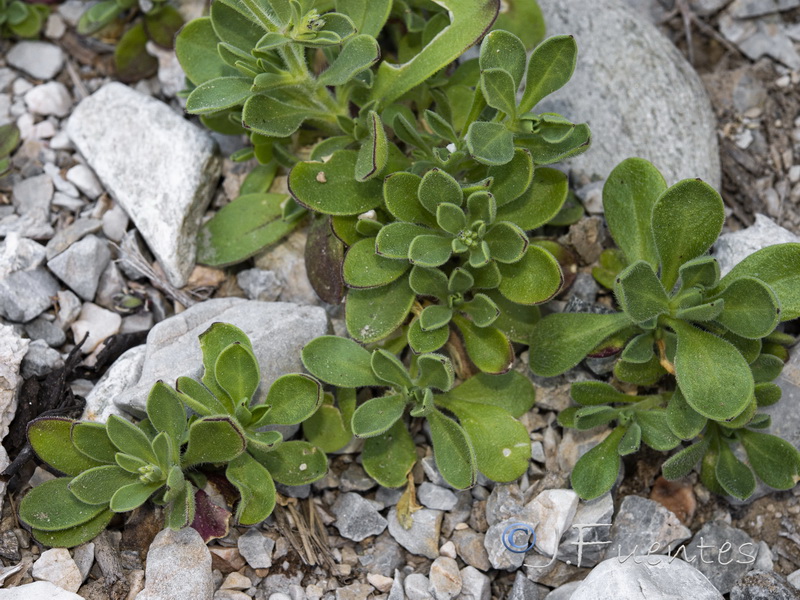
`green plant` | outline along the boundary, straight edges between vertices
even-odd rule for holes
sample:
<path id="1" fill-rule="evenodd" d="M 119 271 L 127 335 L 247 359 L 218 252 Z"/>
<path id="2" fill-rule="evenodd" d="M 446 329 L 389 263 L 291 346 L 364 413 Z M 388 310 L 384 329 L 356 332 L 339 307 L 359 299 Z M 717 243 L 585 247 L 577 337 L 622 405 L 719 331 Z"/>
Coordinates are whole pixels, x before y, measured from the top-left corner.
<path id="1" fill-rule="evenodd" d="M 158 68 L 158 60 L 146 51 L 145 44 L 150 40 L 163 48 L 170 49 L 174 47 L 174 37 L 183 24 L 183 19 L 177 9 L 170 5 L 168 0 L 102 0 L 88 7 L 82 14 L 77 26 L 78 32 L 84 35 L 100 34 L 107 30 L 114 23 L 124 24 L 125 28 L 124 32 L 116 44 L 114 58 L 118 79 L 127 82 L 134 82 L 154 75 Z"/>
<path id="2" fill-rule="evenodd" d="M 777 402 L 781 389 L 769 382 L 779 374 L 786 351 L 780 345 L 794 342 L 792 338 L 775 330 L 779 322 L 800 317 L 800 244 L 781 244 L 765 248 L 746 258 L 721 279 L 718 261 L 706 253 L 720 233 L 724 219 L 723 200 L 710 186 L 698 180 L 686 180 L 668 188 L 661 174 L 647 161 L 629 158 L 611 173 L 602 193 L 609 230 L 624 256 L 603 265 L 607 273 L 627 264 L 614 278 L 614 293 L 621 311 L 610 314 L 565 313 L 548 315 L 533 327 L 529 366 L 537 375 L 552 376 L 567 371 L 588 355 L 620 355 L 613 372 L 619 380 L 642 386 L 654 386 L 666 375 L 674 376 L 674 390 L 645 396 L 627 396 L 600 382 L 575 384 L 571 395 L 581 406 L 564 411 L 559 418 L 564 425 L 586 428 L 614 421 L 620 423 L 608 438 L 582 458 L 572 475 L 573 485 L 584 498 L 596 497 L 614 485 L 621 456 L 637 450 L 641 441 L 658 450 L 668 450 L 699 436 L 701 440 L 674 456 L 663 466 L 666 477 L 685 475 L 702 458 L 702 480 L 711 489 L 744 498 L 756 488 L 752 471 L 733 454 L 728 445 L 741 441 L 754 472 L 767 483 L 782 490 L 792 486 L 800 469 L 800 459 L 791 444 L 751 429 L 768 426 L 768 418 L 757 413 L 758 407 Z"/>
<path id="3" fill-rule="evenodd" d="M 133 510 L 152 498 L 157 504 L 166 505 L 166 526 L 178 529 L 194 523 L 197 488 L 204 488 L 206 477 L 202 468 L 224 466 L 224 475 L 240 494 L 235 518 L 242 524 L 255 524 L 270 516 L 276 501 L 274 479 L 289 486 L 310 483 L 325 475 L 327 464 L 325 455 L 305 441 L 283 442 L 280 432 L 262 430 L 265 426 L 295 424 L 310 416 L 321 402 L 320 384 L 306 375 L 286 375 L 273 382 L 263 404 L 250 405 L 260 383 L 259 368 L 247 336 L 233 325 L 215 324 L 201 336 L 205 372 L 202 384 L 186 377 L 178 378 L 179 392 L 159 381 L 152 389 L 147 399 L 147 417 L 137 425 L 114 415 L 104 424 L 49 417 L 36 419 L 28 426 L 28 439 L 40 459 L 66 475 L 39 485 L 24 497 L 19 508 L 20 519 L 31 527 L 36 539 L 50 546 L 73 546 L 91 539 L 107 526 L 114 514 Z M 187 418 L 186 405 L 197 413 Z"/>
<path id="4" fill-rule="evenodd" d="M 516 420 L 532 407 L 535 395 L 533 386 L 524 376 L 514 371 L 501 375 L 480 374 L 455 387 L 452 367 L 447 357 L 437 354 L 412 356 L 410 370 L 393 354 L 383 349 L 370 352 L 354 341 L 333 336 L 323 336 L 309 342 L 302 351 L 304 366 L 317 378 L 338 388 L 340 412 L 331 404 L 304 424 L 306 436 L 313 442 L 334 451 L 348 443 L 352 434 L 365 440 L 361 461 L 365 471 L 381 485 L 394 488 L 403 485 L 417 458 L 416 448 L 405 419 L 406 408 L 410 417 L 424 417 L 430 432 L 437 467 L 446 481 L 455 488 L 466 488 L 474 485 L 478 471 L 495 481 L 512 481 L 526 471 L 530 458 L 530 439 L 524 426 Z M 388 394 L 369 398 L 356 407 L 355 388 L 389 388 Z"/>
<path id="5" fill-rule="evenodd" d="M 43 4 L 36 4 L 25 2 L 21 0 L 0 0 L 0 38 L 14 36 L 21 38 L 36 38 L 41 31 L 50 12 L 49 7 Z"/>
<path id="6" fill-rule="evenodd" d="M 19 143 L 20 137 L 19 129 L 13 124 L 0 125 L 0 177 L 4 176 L 10 169 L 10 156 Z"/>
<path id="7" fill-rule="evenodd" d="M 430 3 L 374 2 L 343 0 L 334 3 L 279 0 L 232 0 L 212 6 L 210 16 L 189 23 L 177 37 L 176 51 L 191 84 L 186 106 L 210 127 L 229 133 L 248 131 L 254 146 L 236 158 L 257 157 L 263 166 L 242 195 L 203 226 L 199 240 L 199 261 L 220 266 L 244 260 L 297 226 L 310 211 L 313 215 L 306 255 L 310 279 L 323 300 L 338 304 L 346 292 L 346 325 L 351 337 L 368 344 L 388 339 L 405 323 L 410 347 L 423 354 L 444 347 L 452 330 L 462 333 L 467 356 L 484 372 L 501 373 L 510 367 L 513 341 L 524 342 L 539 314 L 536 305 L 550 299 L 562 286 L 559 264 L 543 245 L 531 242 L 527 234 L 559 216 L 569 193 L 565 175 L 544 166 L 587 149 L 590 138 L 587 125 L 574 125 L 556 114 L 532 112 L 540 100 L 569 81 L 576 58 L 576 44 L 570 36 L 556 36 L 539 44 L 528 59 L 526 43 L 512 33 L 496 29 L 484 38 L 479 58 L 455 64 L 454 60 L 486 34 L 499 12 L 499 1 L 438 0 Z M 289 196 L 267 192 L 279 165 L 288 169 Z M 527 12 L 539 14 L 534 2 L 514 2 L 500 20 L 507 23 Z M 299 149 L 313 144 L 308 161 L 297 161 Z"/>

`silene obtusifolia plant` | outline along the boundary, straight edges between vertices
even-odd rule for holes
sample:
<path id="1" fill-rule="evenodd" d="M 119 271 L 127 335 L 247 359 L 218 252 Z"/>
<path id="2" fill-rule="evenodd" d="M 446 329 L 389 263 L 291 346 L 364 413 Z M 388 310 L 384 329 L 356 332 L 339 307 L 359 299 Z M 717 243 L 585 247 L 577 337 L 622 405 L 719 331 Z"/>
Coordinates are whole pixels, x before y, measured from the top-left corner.
<path id="1" fill-rule="evenodd" d="M 216 266 L 240 262 L 287 234 L 309 213 L 312 219 L 306 253 L 309 276 L 322 299 L 337 304 L 346 295 L 346 325 L 350 336 L 362 343 L 381 342 L 399 333 L 417 354 L 439 351 L 456 331 L 463 338 L 465 352 L 481 372 L 506 372 L 512 360 L 512 342 L 526 342 L 539 313 L 536 306 L 556 295 L 563 280 L 557 259 L 527 234 L 549 222 L 561 212 L 569 190 L 564 174 L 543 166 L 584 151 L 590 143 L 589 127 L 572 123 L 558 115 L 533 111 L 539 101 L 568 82 L 576 62 L 576 42 L 569 36 L 557 36 L 540 43 L 528 58 L 527 50 L 538 41 L 500 30 L 489 31 L 499 12 L 499 0 L 439 0 L 430 3 L 353 0 L 326 2 L 283 0 L 227 0 L 212 4 L 209 16 L 190 22 L 177 37 L 176 52 L 191 84 L 186 107 L 212 128 L 228 133 L 249 132 L 253 146 L 236 158 L 256 157 L 262 164 L 246 180 L 242 196 L 224 208 L 201 229 L 198 260 Z M 288 169 L 289 195 L 266 193 L 279 166 Z M 455 63 L 461 54 L 483 37 L 479 58 Z M 296 158 L 303 151 L 310 160 Z"/>
<path id="2" fill-rule="evenodd" d="M 780 322 L 800 317 L 800 244 L 779 244 L 762 249 L 743 260 L 721 279 L 718 261 L 706 253 L 720 233 L 725 218 L 722 200 L 717 192 L 699 180 L 684 180 L 668 188 L 658 169 L 643 159 L 628 159 L 610 174 L 603 191 L 604 216 L 622 255 L 606 262 L 603 280 L 617 268 L 613 283 L 619 311 L 611 314 L 564 313 L 548 315 L 536 324 L 531 338 L 530 366 L 535 375 L 556 376 L 577 365 L 585 356 L 619 356 L 613 371 L 618 380 L 657 390 L 647 395 L 628 395 L 601 381 L 573 383 L 571 395 L 579 406 L 564 410 L 558 418 L 562 425 L 586 429 L 616 421 L 612 434 L 579 460 L 572 474 L 572 485 L 585 500 L 609 491 L 618 477 L 620 457 L 637 451 L 642 443 L 663 452 L 691 442 L 663 463 L 663 473 L 669 480 L 685 476 L 700 462 L 700 479 L 712 491 L 744 499 L 754 493 L 757 477 L 776 490 L 793 488 L 800 473 L 800 455 L 790 443 L 760 430 L 770 426 L 770 417 L 758 410 L 779 401 L 782 390 L 772 382 L 779 374 L 793 338 L 775 329 Z"/>
<path id="3" fill-rule="evenodd" d="M 298 423 L 314 413 L 321 400 L 320 383 L 305 375 L 286 375 L 276 380 L 268 390 L 264 403 L 252 403 L 260 383 L 259 368 L 246 335 L 234 326 L 216 323 L 200 337 L 205 369 L 202 383 L 185 377 L 178 380 L 178 391 L 158 381 L 147 396 L 146 418 L 136 425 L 113 414 L 105 424 L 47 417 L 34 420 L 28 427 L 28 439 L 40 459 L 66 476 L 44 482 L 30 491 L 20 503 L 19 515 L 39 541 L 49 546 L 75 546 L 91 539 L 107 526 L 114 514 L 134 510 L 150 499 L 166 508 L 164 525 L 176 530 L 194 523 L 196 492 L 206 485 L 205 469 L 219 469 L 240 494 L 236 512 L 237 521 L 244 525 L 259 523 L 269 516 L 276 502 L 275 481 L 289 485 L 303 485 L 323 477 L 327 469 L 326 456 L 304 440 L 283 442 L 280 432 L 262 430 L 266 425 L 289 425 Z M 187 418 L 187 406 L 193 413 Z"/>
<path id="4" fill-rule="evenodd" d="M 409 367 L 388 351 L 379 348 L 370 352 L 353 340 L 332 336 L 323 336 L 309 342 L 303 350 L 302 359 L 307 370 L 318 379 L 335 387 L 338 398 L 338 409 L 330 403 L 304 423 L 305 436 L 313 443 L 330 451 L 338 450 L 349 442 L 352 435 L 365 439 L 361 461 L 366 472 L 381 485 L 388 487 L 403 486 L 418 457 L 410 429 L 412 417 L 424 418 L 432 440 L 435 462 L 443 478 L 455 488 L 463 489 L 475 485 L 478 472 L 495 481 L 506 482 L 515 480 L 525 472 L 530 460 L 530 441 L 526 428 L 517 420 L 533 406 L 535 395 L 533 386 L 526 377 L 515 371 L 500 375 L 479 374 L 454 387 L 453 369 L 448 357 L 433 353 L 412 355 Z M 357 406 L 354 390 L 364 387 L 365 399 Z"/>
<path id="5" fill-rule="evenodd" d="M 0 0 L 0 39 L 7 37 L 34 38 L 38 36 L 43 28 L 50 12 L 49 6 L 42 4 L 36 4 L 18 0 Z"/>

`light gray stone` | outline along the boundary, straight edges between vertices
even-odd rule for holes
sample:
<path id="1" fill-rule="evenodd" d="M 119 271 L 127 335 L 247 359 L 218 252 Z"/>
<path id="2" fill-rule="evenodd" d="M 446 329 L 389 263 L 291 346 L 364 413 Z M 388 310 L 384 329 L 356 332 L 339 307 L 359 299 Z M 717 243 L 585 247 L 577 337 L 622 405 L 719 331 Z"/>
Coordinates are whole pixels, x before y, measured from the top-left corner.
<path id="1" fill-rule="evenodd" d="M 253 569 L 266 569 L 272 567 L 272 553 L 275 546 L 275 542 L 256 528 L 251 528 L 238 538 L 237 543 L 239 551 L 242 556 Z"/>
<path id="2" fill-rule="evenodd" d="M 740 19 L 749 19 L 778 12 L 791 10 L 800 7 L 800 0 L 734 0 L 727 9 L 726 13 L 735 18 Z"/>
<path id="3" fill-rule="evenodd" d="M 359 491 L 368 491 L 376 486 L 375 480 L 368 476 L 362 467 L 356 463 L 352 463 L 348 468 L 343 471 L 340 477 L 340 491 L 344 492 Z"/>
<path id="4" fill-rule="evenodd" d="M 211 554 L 198 532 L 191 528 L 186 528 L 179 531 L 163 530 L 154 539 L 147 554 L 146 571 L 146 587 L 136 596 L 136 600 L 173 600 L 177 598 L 191 598 L 195 600 L 211 600 L 214 593 L 214 585 L 211 566 Z"/>
<path id="5" fill-rule="evenodd" d="M 511 589 L 507 600 L 540 600 L 546 593 L 546 588 L 535 583 L 526 577 L 524 573 L 518 572 L 515 577 L 513 585 Z"/>
<path id="6" fill-rule="evenodd" d="M 59 230 L 49 241 L 46 246 L 46 252 L 48 261 L 52 259 L 89 234 L 95 233 L 101 229 L 102 223 L 99 219 L 87 218 L 79 218 L 65 228 Z"/>
<path id="7" fill-rule="evenodd" d="M 486 521 L 490 526 L 507 519 L 514 517 L 522 512 L 523 504 L 522 494 L 519 488 L 516 484 L 498 484 L 495 485 L 486 502 Z"/>
<path id="8" fill-rule="evenodd" d="M 88 236 L 73 244 L 52 259 L 48 261 L 48 268 L 82 298 L 89 301 L 94 299 L 100 277 L 108 264 L 111 255 L 107 242 L 93 235 Z"/>
<path id="9" fill-rule="evenodd" d="M 705 524 L 685 547 L 685 554 L 687 562 L 693 560 L 692 565 L 706 577 L 720 593 L 726 594 L 730 592 L 738 579 L 752 569 L 758 547 L 745 531 L 733 527 L 722 521 L 713 521 Z M 679 555 L 684 558 L 684 552 Z"/>
<path id="10" fill-rule="evenodd" d="M 629 495 L 624 498 L 616 515 L 610 532 L 611 542 L 608 546 L 607 557 L 624 557 L 630 555 L 663 554 L 691 537 L 691 531 L 682 524 L 675 514 L 659 503 L 636 495 Z"/>
<path id="11" fill-rule="evenodd" d="M 66 87 L 62 83 L 55 81 L 51 81 L 35 87 L 25 93 L 24 100 L 30 112 L 38 115 L 47 116 L 51 115 L 59 117 L 63 117 L 68 114 L 72 106 L 72 99 Z"/>
<path id="12" fill-rule="evenodd" d="M 139 93 L 120 83 L 109 83 L 80 103 L 73 112 L 68 122 L 67 133 L 105 187 L 130 216 L 173 285 L 180 287 L 186 283 L 194 265 L 196 249 L 196 234 L 220 172 L 220 163 L 212 138 L 206 133 L 174 113 L 168 105 Z"/>
<path id="13" fill-rule="evenodd" d="M 283 290 L 283 285 L 274 272 L 267 270 L 253 268 L 242 271 L 237 274 L 237 283 L 250 300 L 273 301 L 277 300 Z"/>
<path id="14" fill-rule="evenodd" d="M 45 247 L 29 238 L 21 237 L 15 233 L 8 235 L 4 241 L 0 243 L 0 280 L 14 272 L 34 269 L 42 264 L 45 256 Z"/>
<path id="15" fill-rule="evenodd" d="M 277 299 L 281 301 L 315 305 L 321 303 L 309 281 L 305 267 L 304 250 L 307 237 L 304 231 L 296 230 L 284 241 L 255 257 L 255 264 L 257 268 L 273 272 L 281 286 L 281 292 Z"/>
<path id="16" fill-rule="evenodd" d="M 443 512 L 424 508 L 411 513 L 412 524 L 411 528 L 407 529 L 401 525 L 397 518 L 397 508 L 391 507 L 388 517 L 388 525 L 389 531 L 393 538 L 410 553 L 419 555 L 434 559 L 439 556 L 438 542 Z"/>
<path id="17" fill-rule="evenodd" d="M 9 65 L 25 72 L 37 79 L 46 80 L 53 79 L 63 66 L 64 56 L 63 51 L 56 45 L 44 42 L 34 41 L 23 41 L 15 44 L 7 54 L 6 59 Z"/>
<path id="18" fill-rule="evenodd" d="M 458 556 L 467 564 L 483 571 L 488 571 L 491 567 L 486 549 L 484 545 L 485 534 L 477 532 L 470 528 L 455 530 L 451 536 L 451 540 L 455 545 Z"/>
<path id="19" fill-rule="evenodd" d="M 491 596 L 491 582 L 488 577 L 472 566 L 468 566 L 460 570 L 462 584 L 461 593 L 457 596 L 458 600 L 490 600 Z"/>
<path id="20" fill-rule="evenodd" d="M 33 340 L 42 340 L 52 347 L 55 348 L 59 347 L 65 343 L 66 337 L 63 331 L 52 321 L 41 316 L 26 324 L 25 329 L 28 336 Z"/>
<path id="21" fill-rule="evenodd" d="M 59 292 L 59 283 L 42 267 L 27 271 L 17 271 L 0 280 L 0 316 L 12 321 L 24 323 L 33 319 L 49 308 L 53 303 L 52 299 Z"/>
<path id="22" fill-rule="evenodd" d="M 261 369 L 262 384 L 259 399 L 263 398 L 273 381 L 284 374 L 303 371 L 299 353 L 303 346 L 315 338 L 328 332 L 327 315 L 323 309 L 284 303 L 268 303 L 232 298 L 208 300 L 157 324 L 148 335 L 145 363 L 138 383 L 115 399 L 117 405 L 127 411 L 143 415 L 148 391 L 158 380 L 173 382 L 180 376 L 202 377 L 202 357 L 197 337 L 215 322 L 230 323 L 240 328 L 249 336 Z"/>
<path id="23" fill-rule="evenodd" d="M 536 525 L 536 550 L 547 556 L 552 556 L 558 551 L 559 541 L 572 522 L 577 510 L 579 499 L 575 491 L 563 489 L 553 489 L 543 491 L 539 494 L 524 507 L 522 520 Z"/>
<path id="24" fill-rule="evenodd" d="M 400 546 L 388 532 L 385 532 L 380 535 L 365 548 L 363 554 L 358 556 L 359 563 L 369 572 L 389 577 L 405 564 L 405 554 Z"/>
<path id="25" fill-rule="evenodd" d="M 575 582 L 570 582 L 560 586 L 545 596 L 543 596 L 544 600 L 571 600 L 573 594 L 580 586 L 582 582 L 579 581 Z"/>
<path id="26" fill-rule="evenodd" d="M 66 174 L 66 179 L 73 184 L 91 200 L 97 199 L 103 192 L 103 188 L 94 173 L 86 165 L 78 164 L 68 170 Z"/>
<path id="27" fill-rule="evenodd" d="M 435 600 L 451 600 L 461 592 L 463 584 L 457 562 L 452 558 L 444 556 L 440 556 L 433 561 L 430 569 L 429 578 L 432 593 L 433 593 Z"/>
<path id="28" fill-rule="evenodd" d="M 614 509 L 613 497 L 610 492 L 594 500 L 580 503 L 569 529 L 559 547 L 559 560 L 579 566 L 591 567 L 596 565 L 603 559 L 610 541 L 610 531 Z"/>
<path id="29" fill-rule="evenodd" d="M 417 491 L 417 496 L 420 503 L 428 508 L 446 511 L 453 509 L 456 505 L 458 500 L 455 494 L 451 491 L 443 487 L 437 486 L 429 482 L 423 482 L 419 487 Z"/>
<path id="30" fill-rule="evenodd" d="M 47 581 L 65 590 L 72 592 L 77 592 L 81 585 L 83 578 L 77 565 L 66 548 L 54 548 L 44 551 L 39 558 L 33 563 L 31 574 L 34 579 L 41 581 Z"/>
<path id="31" fill-rule="evenodd" d="M 47 221 L 49 217 L 50 205 L 54 192 L 54 185 L 50 176 L 43 174 L 23 179 L 14 184 L 12 191 L 12 199 L 17 215 L 26 216 L 39 221 Z"/>
<path id="32" fill-rule="evenodd" d="M 773 555 L 768 544 L 762 541 L 758 545 L 758 551 L 756 560 L 753 564 L 753 571 L 772 571 L 774 567 L 773 560 Z"/>
<path id="33" fill-rule="evenodd" d="M 146 354 L 146 345 L 140 345 L 126 351 L 109 367 L 85 399 L 86 403 L 81 419 L 98 422 L 106 422 L 110 414 L 124 415 L 114 402 L 114 398 L 132 386 L 139 379 Z"/>
<path id="34" fill-rule="evenodd" d="M 392 586 L 389 593 L 388 600 L 406 600 L 404 588 L 405 575 L 397 569 L 394 574 L 394 578 Z"/>
<path id="35" fill-rule="evenodd" d="M 72 555 L 81 575 L 82 581 L 86 580 L 94 562 L 95 544 L 91 542 L 88 542 L 74 548 Z"/>
<path id="36" fill-rule="evenodd" d="M 607 559 L 594 568 L 572 594 L 571 600 L 668 600 L 683 598 L 694 600 L 722 600 L 723 596 L 698 570 L 680 559 L 654 555 L 649 557 L 640 557 L 638 563 L 633 560 L 622 562 L 616 558 Z"/>
<path id="37" fill-rule="evenodd" d="M 730 600 L 796 600 L 800 596 L 796 587 L 779 574 L 769 571 L 758 571 L 754 570 L 741 577 L 732 588 L 730 595 Z"/>
<path id="38" fill-rule="evenodd" d="M 23 378 L 27 379 L 31 377 L 42 377 L 54 370 L 63 366 L 64 361 L 59 352 L 50 347 L 44 340 L 33 340 L 29 346 L 21 367 Z"/>
<path id="39" fill-rule="evenodd" d="M 484 543 L 490 563 L 495 569 L 513 571 L 519 569 L 525 561 L 525 553 L 512 551 L 505 545 L 510 541 L 507 538 L 511 530 L 508 528 L 520 522 L 516 516 L 496 523 L 488 528 L 485 534 Z M 524 542 L 521 538 L 521 534 L 516 534 L 513 541 L 515 546 L 521 546 Z"/>
<path id="40" fill-rule="evenodd" d="M 715 244 L 712 250 L 720 265 L 721 275 L 725 275 L 737 264 L 751 254 L 766 247 L 783 243 L 800 243 L 800 237 L 778 225 L 766 215 L 756 214 L 754 224 L 746 229 L 721 235 Z"/>
<path id="41" fill-rule="evenodd" d="M 79 343 L 88 332 L 88 336 L 80 349 L 87 355 L 92 352 L 104 341 L 109 337 L 118 333 L 120 329 L 122 320 L 120 315 L 89 302 L 86 302 L 82 307 L 78 320 L 71 324 L 74 342 Z"/>
<path id="42" fill-rule="evenodd" d="M 357 493 L 351 492 L 340 494 L 331 508 L 331 512 L 337 517 L 334 523 L 342 536 L 348 539 L 359 542 L 368 537 L 377 535 L 383 532 L 388 524 L 386 520 L 370 502 Z"/>
<path id="43" fill-rule="evenodd" d="M 114 207 L 105 213 L 102 218 L 102 225 L 103 233 L 111 240 L 118 243 L 122 240 L 127 230 L 130 220 L 127 214 L 121 206 L 115 204 Z"/>
<path id="44" fill-rule="evenodd" d="M 65 590 L 47 581 L 39 581 L 7 589 L 0 590 L 0 600 L 85 600 L 77 594 Z"/>
<path id="45" fill-rule="evenodd" d="M 404 587 L 408 600 L 433 600 L 433 596 L 430 590 L 430 582 L 428 578 L 420 573 L 412 573 L 405 578 Z"/>
<path id="46" fill-rule="evenodd" d="M 576 122 L 588 122 L 592 132 L 592 148 L 567 162 L 571 167 L 590 176 L 605 178 L 622 159 L 635 156 L 651 160 L 662 172 L 670 185 L 684 178 L 701 178 L 718 189 L 721 177 L 715 117 L 700 78 L 672 43 L 653 25 L 626 5 L 624 0 L 596 0 L 587 11 L 586 0 L 544 0 L 540 3 L 548 29 L 548 35 L 569 34 L 576 38 L 579 50 L 576 70 L 569 84 L 538 105 L 535 112 L 555 111 Z"/>

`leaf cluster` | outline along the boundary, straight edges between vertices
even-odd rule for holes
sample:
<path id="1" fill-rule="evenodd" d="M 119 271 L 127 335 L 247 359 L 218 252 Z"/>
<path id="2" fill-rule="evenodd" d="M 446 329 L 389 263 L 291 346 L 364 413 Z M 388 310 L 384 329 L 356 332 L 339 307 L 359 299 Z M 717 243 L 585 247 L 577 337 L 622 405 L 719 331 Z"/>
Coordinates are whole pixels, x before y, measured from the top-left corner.
<path id="1" fill-rule="evenodd" d="M 31 527 L 37 539 L 50 546 L 74 546 L 92 538 L 105 528 L 115 513 L 132 511 L 150 499 L 166 508 L 165 525 L 176 530 L 194 523 L 196 491 L 205 486 L 204 468 L 224 469 L 225 478 L 240 492 L 236 518 L 243 525 L 259 523 L 271 513 L 276 502 L 274 480 L 287 485 L 303 485 L 323 477 L 328 466 L 324 454 L 304 440 L 284 442 L 281 433 L 264 429 L 270 426 L 296 424 L 310 416 L 321 402 L 320 383 L 306 375 L 285 375 L 269 387 L 264 403 L 251 404 L 260 384 L 259 368 L 246 335 L 232 325 L 215 324 L 200 337 L 205 371 L 202 382 L 180 377 L 175 390 L 162 382 L 156 383 L 147 397 L 147 417 L 136 425 L 113 414 L 105 424 L 52 417 L 37 418 L 28 426 L 28 438 L 39 459 L 65 475 L 35 487 L 23 499 L 18 510 L 21 520 Z"/>
<path id="2" fill-rule="evenodd" d="M 406 483 L 407 476 L 417 460 L 415 444 L 409 429 L 409 417 L 424 418 L 431 438 L 437 467 L 446 481 L 456 489 L 473 486 L 479 471 L 491 479 L 502 482 L 513 481 L 525 471 L 530 459 L 530 441 L 526 429 L 517 419 L 532 407 L 535 395 L 534 388 L 527 378 L 514 371 L 501 375 L 480 374 L 454 387 L 453 369 L 448 358 L 440 354 L 428 353 L 412 357 L 409 368 L 393 354 L 383 349 L 369 351 L 353 340 L 331 336 L 324 336 L 311 341 L 303 350 L 302 357 L 306 369 L 320 380 L 337 388 L 338 408 L 331 403 L 304 424 L 306 437 L 314 443 L 333 452 L 348 443 L 352 434 L 364 440 L 362 463 L 365 471 L 379 483 L 387 487 L 397 487 Z M 356 388 L 366 388 L 366 400 L 356 406 Z M 377 395 L 376 387 L 384 389 L 383 395 Z"/>
<path id="3" fill-rule="evenodd" d="M 669 188 L 656 168 L 642 159 L 627 159 L 612 172 L 604 186 L 603 201 L 609 229 L 620 250 L 618 254 L 608 253 L 601 265 L 601 279 L 613 275 L 614 292 L 620 312 L 609 314 L 560 313 L 544 317 L 535 327 L 531 338 L 530 367 L 537 375 L 552 376 L 565 372 L 588 355 L 619 355 L 613 371 L 618 380 L 642 386 L 655 386 L 666 374 L 674 377 L 674 391 L 652 396 L 629 397 L 599 382 L 573 385 L 572 397 L 584 407 L 570 409 L 560 416 L 565 425 L 587 428 L 617 420 L 618 426 L 602 444 L 584 457 L 573 473 L 573 485 L 585 497 L 595 497 L 614 485 L 620 456 L 637 450 L 641 441 L 658 450 L 671 450 L 685 440 L 702 439 L 665 463 L 665 476 L 681 476 L 703 459 L 703 480 L 710 489 L 745 498 L 756 488 L 753 471 L 768 484 L 784 490 L 800 471 L 792 446 L 770 435 L 751 431 L 768 425 L 768 418 L 757 410 L 780 399 L 780 388 L 771 382 L 780 372 L 791 337 L 776 331 L 778 323 L 800 316 L 800 244 L 776 244 L 750 255 L 722 278 L 717 260 L 706 253 L 720 233 L 724 219 L 723 203 L 718 193 L 699 180 L 685 180 Z M 752 471 L 728 449 L 732 442 L 742 442 Z M 787 460 L 766 464 L 760 457 L 772 449 Z"/>
<path id="4" fill-rule="evenodd" d="M 0 39 L 13 36 L 20 38 L 36 38 L 40 33 L 50 12 L 48 5 L 28 3 L 21 0 L 0 0 Z M 0 175 L 3 171 L 0 167 Z"/>

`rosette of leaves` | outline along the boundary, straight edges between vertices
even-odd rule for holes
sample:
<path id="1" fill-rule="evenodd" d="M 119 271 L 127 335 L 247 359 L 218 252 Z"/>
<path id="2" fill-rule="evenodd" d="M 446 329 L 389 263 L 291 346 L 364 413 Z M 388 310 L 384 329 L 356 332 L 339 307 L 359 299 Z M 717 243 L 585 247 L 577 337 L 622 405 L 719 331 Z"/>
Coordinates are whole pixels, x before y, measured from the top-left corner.
<path id="1" fill-rule="evenodd" d="M 216 323 L 200 336 L 204 368 L 202 383 L 184 376 L 177 380 L 176 391 L 168 390 L 174 397 L 204 419 L 222 419 L 233 422 L 242 433 L 246 444 L 246 451 L 229 462 L 225 471 L 226 478 L 238 489 L 241 499 L 236 512 L 237 521 L 246 525 L 261 522 L 271 514 L 276 501 L 274 481 L 292 486 L 309 484 L 323 477 L 327 470 L 326 455 L 307 441 L 284 441 L 280 431 L 264 429 L 271 426 L 295 425 L 310 417 L 322 403 L 322 393 L 320 383 L 308 375 L 292 374 L 281 376 L 272 383 L 263 402 L 254 402 L 261 380 L 259 364 L 253 353 L 251 342 L 243 331 L 230 324 Z"/>
<path id="2" fill-rule="evenodd" d="M 530 457 L 530 440 L 525 428 L 517 419 L 532 407 L 535 395 L 533 385 L 521 374 L 512 372 L 497 376 L 480 374 L 455 387 L 452 367 L 448 358 L 438 354 L 424 354 L 412 357 L 410 370 L 393 354 L 383 349 L 370 352 L 353 340 L 332 336 L 322 336 L 306 344 L 302 354 L 303 364 L 317 378 L 342 390 L 361 388 L 389 388 L 385 395 L 368 398 L 357 407 L 353 393 L 343 395 L 346 400 L 338 419 L 333 406 L 324 420 L 332 427 L 306 429 L 328 446 L 330 438 L 338 440 L 333 446 L 349 438 L 347 432 L 365 440 L 361 461 L 365 471 L 380 484 L 390 488 L 406 484 L 407 476 L 418 457 L 406 418 L 425 418 L 431 437 L 437 467 L 447 482 L 454 487 L 462 489 L 474 485 L 478 470 L 491 479 L 502 482 L 513 481 L 527 469 Z"/>
<path id="3" fill-rule="evenodd" d="M 77 32 L 84 35 L 101 34 L 114 23 L 129 25 L 116 43 L 114 58 L 118 78 L 125 82 L 135 82 L 154 75 L 158 68 L 158 59 L 146 51 L 145 45 L 149 40 L 166 49 L 173 49 L 175 36 L 183 24 L 183 19 L 177 9 L 169 4 L 169 0 L 102 0 L 88 7 L 83 13 L 77 25 Z"/>
<path id="4" fill-rule="evenodd" d="M 171 389 L 159 381 L 151 390 L 147 403 L 147 418 L 136 425 L 115 415 L 110 416 L 106 424 L 76 421 L 54 417 L 37 418 L 28 426 L 28 440 L 41 460 L 66 475 L 43 483 L 31 490 L 20 503 L 19 515 L 40 542 L 50 546 L 71 547 L 90 540 L 107 526 L 114 514 L 133 510 L 152 498 L 154 502 L 166 506 L 166 525 L 175 530 L 192 524 L 195 514 L 195 469 L 200 465 L 232 462 L 246 450 L 245 434 L 233 419 L 214 416 L 187 421 L 185 408 Z"/>
<path id="5" fill-rule="evenodd" d="M 49 7 L 44 4 L 25 2 L 21 0 L 0 0 L 0 34 L 0 38 L 14 36 L 21 38 L 36 38 L 41 31 L 50 12 Z M 0 175 L 3 169 L 0 165 Z"/>
<path id="6" fill-rule="evenodd" d="M 585 430 L 616 421 L 616 426 L 602 442 L 581 457 L 576 464 L 571 475 L 572 486 L 583 499 L 593 499 L 609 491 L 617 480 L 622 457 L 638 451 L 643 444 L 657 451 L 668 451 L 690 442 L 662 464 L 662 473 L 669 481 L 686 476 L 700 462 L 700 479 L 709 490 L 722 495 L 730 495 L 743 500 L 752 495 L 756 488 L 756 477 L 772 488 L 783 490 L 792 489 L 800 478 L 800 453 L 787 441 L 763 431 L 771 426 L 771 415 L 758 411 L 779 401 L 782 389 L 771 381 L 780 374 L 784 362 L 773 353 L 760 353 L 749 367 L 755 382 L 755 402 L 742 414 L 730 421 L 713 420 L 700 415 L 689 406 L 680 389 L 647 395 L 628 395 L 603 382 L 593 381 L 573 383 L 570 396 L 578 405 L 562 411 L 558 419 L 562 426 Z M 794 339 L 784 334 L 773 334 L 767 343 L 781 345 L 794 343 Z"/>

